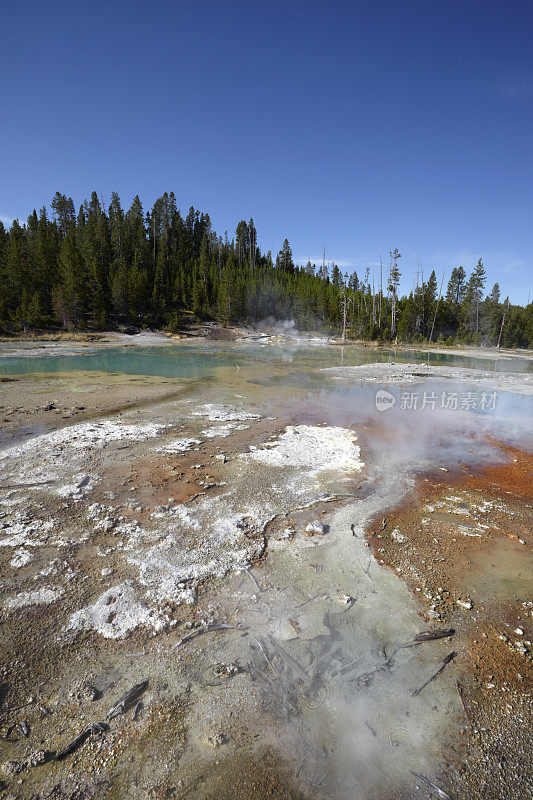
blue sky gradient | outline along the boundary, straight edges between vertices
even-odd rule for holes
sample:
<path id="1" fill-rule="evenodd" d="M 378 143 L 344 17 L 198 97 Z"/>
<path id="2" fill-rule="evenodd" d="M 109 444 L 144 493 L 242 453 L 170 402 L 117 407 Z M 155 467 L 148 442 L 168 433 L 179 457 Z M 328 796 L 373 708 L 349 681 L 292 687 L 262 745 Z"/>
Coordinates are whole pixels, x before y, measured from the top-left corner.
<path id="1" fill-rule="evenodd" d="M 115 189 L 126 208 L 138 192 L 146 208 L 165 191 L 175 191 L 180 209 L 191 205 L 210 213 L 216 231 L 233 233 L 239 219 L 254 216 L 262 249 L 277 251 L 286 235 L 298 260 L 320 261 L 324 244 L 327 258 L 362 274 L 366 265 L 398 246 L 403 291 L 410 291 L 419 254 L 425 272 L 461 264 L 469 271 L 482 256 L 488 272 L 487 290 L 496 280 L 514 302 L 526 303 L 533 285 L 533 4 L 527 0 L 351 2 L 210 1 L 196 2 L 35 2 L 3 0 L 0 60 L 3 82 L 0 125 L 0 219 L 26 218 L 33 208 L 48 205 L 56 189 L 72 196 L 77 207 L 94 187 L 107 200 Z"/>

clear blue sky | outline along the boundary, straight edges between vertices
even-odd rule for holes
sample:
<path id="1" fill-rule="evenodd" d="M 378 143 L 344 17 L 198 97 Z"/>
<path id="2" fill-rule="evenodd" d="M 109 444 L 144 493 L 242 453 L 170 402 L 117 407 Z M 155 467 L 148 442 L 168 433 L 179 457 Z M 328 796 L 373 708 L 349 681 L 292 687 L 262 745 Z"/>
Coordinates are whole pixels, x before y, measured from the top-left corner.
<path id="1" fill-rule="evenodd" d="M 32 208 L 48 204 L 56 189 L 72 196 L 77 206 L 94 188 L 106 198 L 116 189 L 126 208 L 137 192 L 146 208 L 166 190 L 174 190 L 182 210 L 192 205 L 210 213 L 216 231 L 232 233 L 239 219 L 254 216 L 262 249 L 277 251 L 286 235 L 298 260 L 320 260 L 324 244 L 329 258 L 361 273 L 365 265 L 397 246 L 401 252 L 402 289 L 409 290 L 418 253 L 426 270 L 462 263 L 468 270 L 483 256 L 490 285 L 496 280 L 514 302 L 526 302 L 533 283 L 533 3 L 528 0 L 428 0 L 301 2 L 210 0 L 72 2 L 3 0 L 1 6 L 0 217 L 25 219 Z"/>

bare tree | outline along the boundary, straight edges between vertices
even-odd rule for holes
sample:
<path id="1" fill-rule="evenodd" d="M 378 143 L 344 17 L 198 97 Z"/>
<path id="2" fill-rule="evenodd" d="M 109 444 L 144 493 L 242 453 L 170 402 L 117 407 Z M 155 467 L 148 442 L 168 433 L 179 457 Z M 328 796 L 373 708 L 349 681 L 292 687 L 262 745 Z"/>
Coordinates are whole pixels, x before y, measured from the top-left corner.
<path id="1" fill-rule="evenodd" d="M 394 251 L 390 251 L 390 256 L 391 260 L 389 278 L 388 288 L 391 298 L 391 335 L 394 336 L 396 329 L 396 316 L 397 292 L 399 284 L 400 274 L 398 266 L 398 261 L 401 255 L 396 247 Z"/>
<path id="2" fill-rule="evenodd" d="M 503 330 L 504 326 L 505 320 L 506 315 L 509 309 L 510 301 L 509 302 L 509 297 L 507 297 L 507 305 L 505 309 L 504 310 L 501 326 L 498 339 L 497 348 L 498 350 L 500 347 L 500 343 Z"/>
<path id="3" fill-rule="evenodd" d="M 381 324 L 382 302 L 382 252 L 380 247 L 380 278 L 379 301 L 379 321 L 378 326 L 381 331 Z"/>
<path id="4" fill-rule="evenodd" d="M 255 226 L 252 217 L 249 223 L 249 258 L 251 273 L 253 277 L 254 271 L 256 258 L 257 242 L 257 234 Z"/>
<path id="5" fill-rule="evenodd" d="M 372 263 L 372 326 L 374 330 L 376 322 L 376 300 L 375 296 L 374 275 L 374 266 Z"/>
<path id="6" fill-rule="evenodd" d="M 349 305 L 353 302 L 352 298 L 348 296 L 347 285 L 348 273 L 346 272 L 344 276 L 344 280 L 342 285 L 341 294 L 341 309 L 343 317 L 343 328 L 341 341 L 344 342 L 346 338 L 346 322 Z"/>
<path id="7" fill-rule="evenodd" d="M 439 294 L 436 303 L 435 311 L 431 330 L 429 339 L 429 343 L 431 343 L 432 338 L 437 314 L 440 298 L 442 294 L 443 283 L 446 270 L 445 266 L 443 273 Z"/>

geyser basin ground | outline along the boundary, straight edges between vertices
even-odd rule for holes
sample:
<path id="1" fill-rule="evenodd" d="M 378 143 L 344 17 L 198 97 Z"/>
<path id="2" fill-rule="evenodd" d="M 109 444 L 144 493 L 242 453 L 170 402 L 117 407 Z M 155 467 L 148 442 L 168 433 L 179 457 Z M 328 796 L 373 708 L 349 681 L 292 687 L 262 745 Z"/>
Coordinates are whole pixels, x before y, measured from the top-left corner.
<path id="1" fill-rule="evenodd" d="M 486 377 L 454 370 L 453 362 L 427 376 L 418 363 L 390 381 L 392 354 L 380 352 L 382 366 L 365 350 L 261 344 L 174 345 L 167 348 L 96 350 L 96 355 L 4 358 L 16 380 L 2 384 L 3 449 L 0 453 L 0 525 L 2 657 L 2 779 L 6 793 L 21 797 L 212 797 L 413 798 L 432 794 L 417 772 L 455 798 L 527 797 L 527 785 L 531 615 L 528 581 L 519 567 L 531 554 L 525 440 L 531 413 L 528 374 Z M 424 392 L 497 393 L 493 408 L 402 409 L 399 393 L 415 390 Z M 106 714 L 123 693 L 145 680 L 150 682 L 131 708 L 107 722 Z M 61 761 L 53 756 L 97 721 L 106 723 Z M 381 386 L 399 399 L 393 410 L 377 412 L 374 397 Z M 415 644 L 417 632 L 455 627 L 455 636 Z M 423 689 L 453 651 L 458 654 Z M 491 432 L 514 446 L 495 446 Z M 358 379 L 349 369 L 366 363 Z M 24 376 L 23 362 L 37 373 Z M 334 377 L 321 368 L 341 369 Z"/>

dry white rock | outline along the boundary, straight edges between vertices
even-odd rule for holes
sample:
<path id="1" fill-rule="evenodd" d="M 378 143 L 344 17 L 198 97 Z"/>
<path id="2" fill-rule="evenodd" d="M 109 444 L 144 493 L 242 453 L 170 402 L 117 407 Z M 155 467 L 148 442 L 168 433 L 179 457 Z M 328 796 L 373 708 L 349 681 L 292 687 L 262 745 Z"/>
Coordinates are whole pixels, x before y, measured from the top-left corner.
<path id="1" fill-rule="evenodd" d="M 191 438 L 178 438 L 170 441 L 165 445 L 156 449 L 160 452 L 167 452 L 171 453 L 178 452 L 183 452 L 189 450 L 193 445 L 202 443 L 199 439 Z"/>
<path id="2" fill-rule="evenodd" d="M 240 410 L 231 409 L 222 405 L 211 404 L 207 404 L 192 412 L 191 416 L 196 417 L 205 417 L 214 422 L 223 422 L 238 421 L 255 420 L 259 419 L 261 415 Z"/>
<path id="3" fill-rule="evenodd" d="M 72 615 L 65 631 L 88 630 L 94 630 L 105 638 L 119 639 L 123 638 L 136 628 L 143 626 L 158 632 L 164 629 L 167 623 L 163 617 L 139 601 L 131 584 L 126 582 L 110 589 L 103 593 L 95 603 L 79 610 Z"/>
<path id="4" fill-rule="evenodd" d="M 314 520 L 307 525 L 305 529 L 310 535 L 316 534 L 323 535 L 325 532 L 325 526 L 318 520 Z"/>
<path id="5" fill-rule="evenodd" d="M 394 540 L 400 543 L 404 543 L 406 539 L 404 535 L 400 532 L 399 528 L 395 528 L 392 532 L 391 535 Z"/>
<path id="6" fill-rule="evenodd" d="M 14 554 L 10 561 L 10 566 L 16 569 L 24 567 L 33 560 L 32 554 L 27 550 L 23 548 L 19 548 Z"/>
<path id="7" fill-rule="evenodd" d="M 308 473 L 315 476 L 329 471 L 341 474 L 360 470 L 364 465 L 360 458 L 360 448 L 355 444 L 357 437 L 352 430 L 339 427 L 325 427 L 305 425 L 290 426 L 276 439 L 259 447 L 252 447 L 248 457 L 267 465 L 275 467 L 296 467 L 305 469 Z"/>
<path id="8" fill-rule="evenodd" d="M 4 605 L 8 610 L 12 610 L 32 605 L 47 604 L 54 602 L 63 594 L 63 590 L 58 588 L 54 589 L 50 588 L 45 588 L 34 591 L 19 593 L 13 597 L 9 597 L 4 601 Z"/>
<path id="9" fill-rule="evenodd" d="M 353 602 L 355 600 L 352 596 L 345 594 L 341 595 L 340 596 L 340 601 L 347 605 Z"/>
<path id="10" fill-rule="evenodd" d="M 201 435 L 207 438 L 213 438 L 220 437 L 225 438 L 235 432 L 245 430 L 250 428 L 250 426 L 246 424 L 234 422 L 229 422 L 222 425 L 214 426 L 201 432 Z"/>

